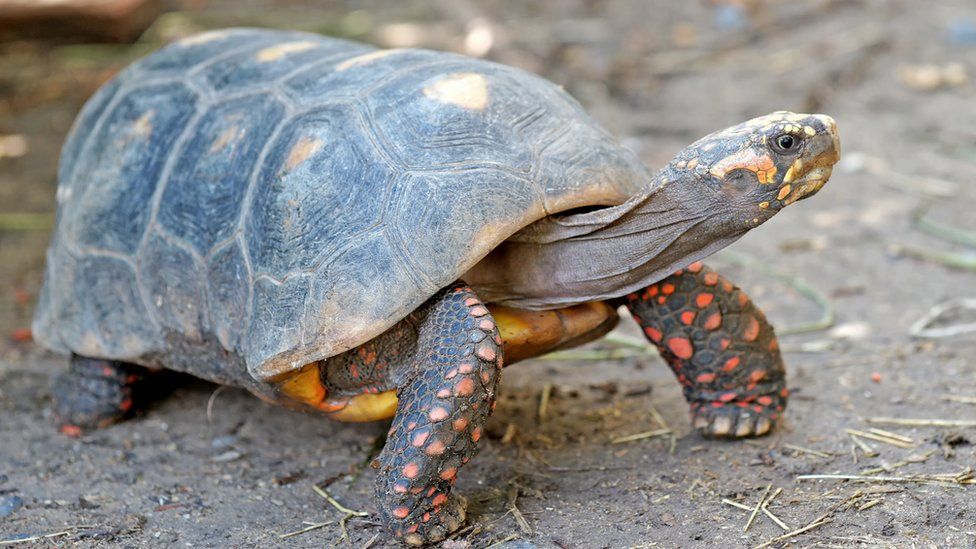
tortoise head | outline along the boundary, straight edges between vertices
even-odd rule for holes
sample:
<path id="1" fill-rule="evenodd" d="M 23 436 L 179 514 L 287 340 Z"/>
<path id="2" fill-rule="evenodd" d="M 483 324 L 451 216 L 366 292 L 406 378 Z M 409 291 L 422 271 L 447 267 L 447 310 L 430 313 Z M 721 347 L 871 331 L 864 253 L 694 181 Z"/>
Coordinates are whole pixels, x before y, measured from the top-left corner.
<path id="1" fill-rule="evenodd" d="M 765 221 L 785 206 L 814 194 L 824 185 L 840 155 L 840 144 L 835 122 L 830 116 L 816 114 L 801 114 L 779 111 L 708 135 L 682 151 L 668 166 L 669 180 L 679 180 L 703 186 L 734 213 L 737 221 L 751 228 Z"/>

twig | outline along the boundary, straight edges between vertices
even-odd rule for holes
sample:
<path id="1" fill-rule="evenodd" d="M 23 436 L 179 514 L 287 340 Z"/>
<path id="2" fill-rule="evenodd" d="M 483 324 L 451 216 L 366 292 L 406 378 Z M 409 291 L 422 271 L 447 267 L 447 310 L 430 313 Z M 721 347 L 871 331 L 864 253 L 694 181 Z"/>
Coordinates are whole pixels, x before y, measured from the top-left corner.
<path id="1" fill-rule="evenodd" d="M 874 424 L 884 424 L 908 426 L 925 426 L 948 427 L 976 427 L 976 420 L 937 419 L 921 419 L 903 418 L 881 417 L 862 418 L 865 423 Z"/>
<path id="2" fill-rule="evenodd" d="M 905 441 L 901 439 L 874 433 L 847 428 L 846 427 L 845 432 L 853 436 L 861 437 L 906 449 L 912 449 L 915 447 L 914 443 Z"/>
<path id="3" fill-rule="evenodd" d="M 752 512 L 742 532 L 748 532 L 749 529 L 754 521 L 756 516 L 761 509 L 765 500 L 767 495 L 771 488 L 771 484 L 772 483 L 768 484 Z"/>
<path id="4" fill-rule="evenodd" d="M 508 510 L 513 516 L 519 528 L 525 535 L 529 536 L 533 535 L 533 531 L 516 504 L 518 496 L 518 489 L 514 486 L 512 486 L 508 494 Z"/>
<path id="5" fill-rule="evenodd" d="M 366 512 L 352 510 L 342 505 L 336 500 L 324 489 L 313 483 L 312 488 L 315 493 L 324 498 L 334 507 L 341 512 L 353 516 L 364 517 L 370 514 Z"/>
<path id="6" fill-rule="evenodd" d="M 671 434 L 673 431 L 669 428 L 661 428 L 663 429 L 658 429 L 620 437 L 611 440 L 609 444 L 617 444 L 629 442 Z"/>
<path id="7" fill-rule="evenodd" d="M 834 306 L 831 300 L 821 292 L 801 279 L 781 272 L 769 267 L 766 263 L 745 254 L 725 250 L 718 254 L 720 258 L 735 264 L 758 271 L 779 280 L 792 288 L 799 294 L 809 299 L 821 308 L 821 317 L 814 321 L 776 329 L 778 335 L 788 335 L 821 331 L 832 326 L 835 320 Z"/>
<path id="8" fill-rule="evenodd" d="M 833 457 L 833 454 L 828 453 L 803 447 L 787 443 L 783 443 L 783 447 L 794 451 L 800 453 L 804 453 L 824 458 L 829 458 Z"/>

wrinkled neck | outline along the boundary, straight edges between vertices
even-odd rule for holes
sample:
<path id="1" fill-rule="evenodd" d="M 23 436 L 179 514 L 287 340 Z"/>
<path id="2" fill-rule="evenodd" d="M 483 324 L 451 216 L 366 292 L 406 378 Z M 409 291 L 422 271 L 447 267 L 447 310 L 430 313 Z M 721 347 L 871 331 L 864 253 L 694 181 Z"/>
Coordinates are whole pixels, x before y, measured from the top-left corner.
<path id="1" fill-rule="evenodd" d="M 723 220 L 729 216 L 715 206 L 715 201 L 692 191 L 692 187 L 670 178 L 671 174 L 666 170 L 658 174 L 645 192 L 620 205 L 583 213 L 546 218 L 502 244 L 465 277 L 484 299 L 517 307 L 542 309 L 620 297 L 656 282 L 677 270 L 726 246 L 746 232 Z"/>

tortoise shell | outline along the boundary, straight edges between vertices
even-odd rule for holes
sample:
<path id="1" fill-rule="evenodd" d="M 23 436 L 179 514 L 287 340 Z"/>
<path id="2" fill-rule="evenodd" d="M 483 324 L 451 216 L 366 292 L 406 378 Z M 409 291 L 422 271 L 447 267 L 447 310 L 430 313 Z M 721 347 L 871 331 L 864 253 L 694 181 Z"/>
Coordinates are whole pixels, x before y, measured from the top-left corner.
<path id="1" fill-rule="evenodd" d="M 382 50 L 313 34 L 234 28 L 203 34 L 173 44 L 129 67 L 102 88 L 82 109 L 63 148 L 59 171 L 58 218 L 34 326 L 36 340 L 57 351 L 182 370 L 220 382 L 262 381 L 358 346 L 391 327 L 521 229 L 553 213 L 581 207 L 623 203 L 651 179 L 643 164 L 592 121 L 568 94 L 546 80 L 514 68 L 446 53 L 411 49 Z"/>

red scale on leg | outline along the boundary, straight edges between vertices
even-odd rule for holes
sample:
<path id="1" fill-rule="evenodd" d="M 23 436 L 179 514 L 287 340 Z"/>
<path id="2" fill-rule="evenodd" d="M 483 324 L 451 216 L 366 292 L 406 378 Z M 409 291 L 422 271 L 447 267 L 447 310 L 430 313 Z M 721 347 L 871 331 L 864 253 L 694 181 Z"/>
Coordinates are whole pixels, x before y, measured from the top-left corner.
<path id="1" fill-rule="evenodd" d="M 775 335 L 763 315 L 739 289 L 700 263 L 696 263 L 646 289 L 629 295 L 625 302 L 649 340 L 657 346 L 685 389 L 685 395 L 692 407 L 694 424 L 706 434 L 713 436 L 746 436 L 763 434 L 769 431 L 774 414 L 785 406 L 787 394 L 784 381 L 785 374 Z M 673 311 L 657 306 L 682 295 L 695 310 L 684 309 Z M 650 289 L 660 287 L 660 294 Z"/>

